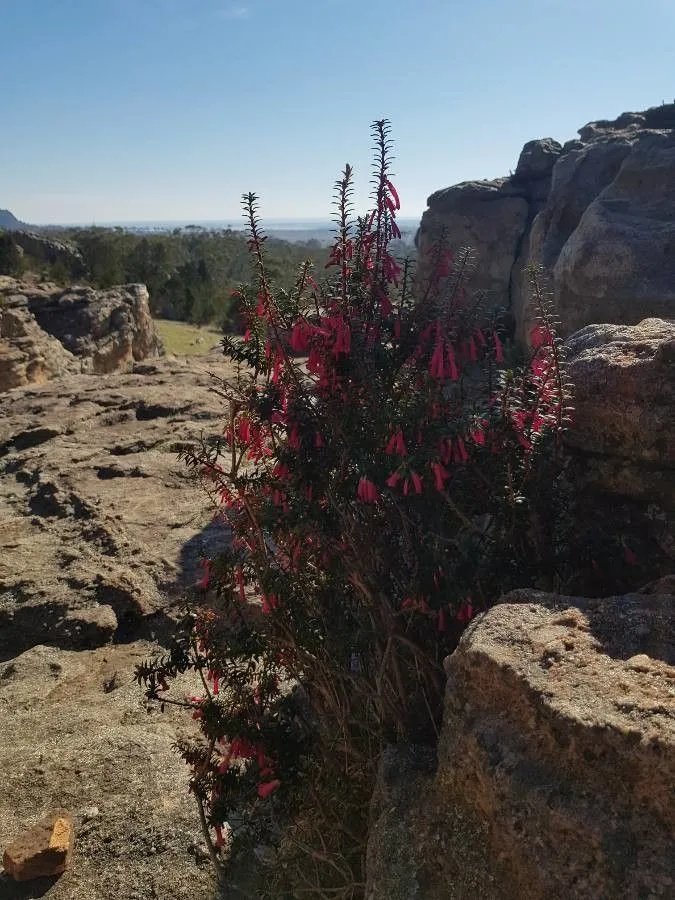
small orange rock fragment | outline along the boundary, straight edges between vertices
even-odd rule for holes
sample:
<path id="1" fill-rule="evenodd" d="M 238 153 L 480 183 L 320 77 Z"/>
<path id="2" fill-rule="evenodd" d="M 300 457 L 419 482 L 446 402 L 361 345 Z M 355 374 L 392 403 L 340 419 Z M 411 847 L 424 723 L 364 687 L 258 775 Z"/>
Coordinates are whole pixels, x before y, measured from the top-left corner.
<path id="1" fill-rule="evenodd" d="M 68 867 L 74 843 L 74 835 L 72 819 L 66 811 L 58 810 L 52 812 L 40 822 L 17 837 L 5 850 L 3 856 L 3 865 L 6 873 L 18 881 L 27 881 L 36 878 L 61 874 Z"/>

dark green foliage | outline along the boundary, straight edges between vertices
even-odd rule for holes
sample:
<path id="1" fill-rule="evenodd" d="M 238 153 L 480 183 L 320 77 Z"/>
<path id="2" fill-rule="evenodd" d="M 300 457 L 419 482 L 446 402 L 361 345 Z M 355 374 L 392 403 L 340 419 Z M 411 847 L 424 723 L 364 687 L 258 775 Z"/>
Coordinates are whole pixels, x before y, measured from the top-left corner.
<path id="1" fill-rule="evenodd" d="M 105 288 L 124 283 L 145 283 L 149 289 L 151 310 L 157 316 L 203 324 L 212 322 L 229 329 L 239 327 L 236 304 L 232 297 L 233 291 L 250 276 L 250 264 L 246 236 L 235 230 L 212 231 L 194 226 L 181 230 L 141 235 L 119 228 L 68 229 L 58 234 L 79 246 L 87 267 L 87 279 L 94 287 Z M 300 244 L 270 239 L 266 247 L 274 277 L 282 287 L 290 287 L 295 280 L 299 267 L 308 259 L 321 266 L 326 262 L 326 251 L 316 243 Z"/>
<path id="2" fill-rule="evenodd" d="M 0 275 L 18 276 L 22 273 L 24 266 L 23 254 L 12 238 L 10 233 L 0 231 Z"/>

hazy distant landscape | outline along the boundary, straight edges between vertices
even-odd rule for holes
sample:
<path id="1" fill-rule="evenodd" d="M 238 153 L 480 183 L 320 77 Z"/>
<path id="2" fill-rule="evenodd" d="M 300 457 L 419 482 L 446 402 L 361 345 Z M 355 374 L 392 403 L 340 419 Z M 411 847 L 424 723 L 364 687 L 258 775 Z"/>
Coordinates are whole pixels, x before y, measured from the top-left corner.
<path id="1" fill-rule="evenodd" d="M 13 213 L 7 210 L 0 210 L 0 229 L 30 229 L 48 233 L 60 232 L 66 229 L 100 228 L 111 229 L 121 229 L 137 234 L 167 233 L 179 230 L 184 231 L 244 231 L 246 227 L 241 217 L 218 220 L 201 220 L 92 222 L 86 225 L 82 223 L 66 223 L 42 225 L 38 223 L 30 225 L 20 221 Z M 273 237 L 290 242 L 301 243 L 316 241 L 323 246 L 330 244 L 333 238 L 335 226 L 329 219 L 292 219 L 263 219 L 263 225 L 266 233 Z M 403 243 L 412 244 L 421 217 L 398 219 Z"/>

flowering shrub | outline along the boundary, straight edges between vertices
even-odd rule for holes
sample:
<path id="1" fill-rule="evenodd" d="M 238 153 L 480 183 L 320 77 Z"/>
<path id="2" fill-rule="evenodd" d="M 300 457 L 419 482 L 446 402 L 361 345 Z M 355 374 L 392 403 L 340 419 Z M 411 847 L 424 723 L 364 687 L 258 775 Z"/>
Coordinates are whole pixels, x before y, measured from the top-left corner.
<path id="1" fill-rule="evenodd" d="M 306 264 L 291 291 L 275 291 L 267 273 L 256 196 L 245 196 L 255 280 L 238 298 L 247 325 L 243 338 L 225 338 L 224 353 L 237 364 L 237 378 L 219 387 L 230 405 L 222 442 L 189 451 L 184 457 L 208 489 L 232 538 L 219 555 L 203 560 L 200 609 L 189 615 L 168 656 L 138 669 L 150 697 L 188 705 L 204 739 L 178 745 L 192 770 L 191 784 L 216 855 L 226 840 L 223 828 L 237 810 L 243 836 L 277 845 L 276 895 L 358 897 L 362 890 L 367 807 L 381 742 L 401 738 L 434 741 L 439 724 L 444 683 L 441 662 L 472 618 L 508 589 L 555 577 L 555 548 L 545 488 L 554 482 L 566 401 L 557 341 L 543 298 L 539 297 L 541 322 L 532 332 L 532 354 L 518 366 L 497 319 L 468 288 L 473 255 L 437 241 L 413 278 L 413 266 L 392 256 L 389 242 L 400 236 L 396 222 L 400 201 L 391 177 L 388 122 L 374 123 L 373 211 L 362 219 L 351 216 L 352 170 L 347 165 L 335 189 L 337 235 L 325 276 L 316 280 Z M 190 668 L 198 671 L 204 688 L 200 696 L 171 701 L 169 680 Z"/>

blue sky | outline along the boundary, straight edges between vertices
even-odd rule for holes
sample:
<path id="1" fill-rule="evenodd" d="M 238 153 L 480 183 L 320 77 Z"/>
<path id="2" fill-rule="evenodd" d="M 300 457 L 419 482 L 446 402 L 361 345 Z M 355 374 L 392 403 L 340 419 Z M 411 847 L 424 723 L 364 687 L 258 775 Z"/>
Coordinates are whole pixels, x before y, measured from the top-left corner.
<path id="1" fill-rule="evenodd" d="M 270 218 L 327 217 L 333 180 L 347 160 L 357 166 L 360 204 L 366 206 L 371 120 L 390 117 L 396 145 L 395 171 L 405 217 L 421 214 L 432 191 L 461 180 L 508 175 L 525 140 L 550 135 L 564 142 L 585 122 L 674 100 L 675 84 L 675 0 L 314 0 L 0 0 L 0 203 L 25 221 L 40 222 L 225 219 L 238 215 L 240 193 L 251 189 L 261 196 L 263 214 Z"/>

